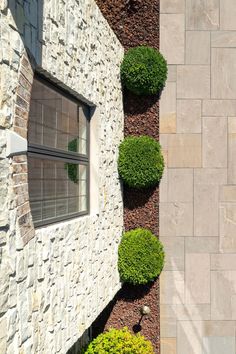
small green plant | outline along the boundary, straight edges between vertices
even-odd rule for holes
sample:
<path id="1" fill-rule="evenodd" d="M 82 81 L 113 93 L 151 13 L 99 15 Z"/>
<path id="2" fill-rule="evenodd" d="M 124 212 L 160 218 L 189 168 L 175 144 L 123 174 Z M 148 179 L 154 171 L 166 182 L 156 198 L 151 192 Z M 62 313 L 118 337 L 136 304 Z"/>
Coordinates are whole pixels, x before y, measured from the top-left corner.
<path id="1" fill-rule="evenodd" d="M 147 188 L 158 184 L 162 176 L 164 168 L 164 160 L 161 151 L 161 147 L 159 143 L 154 139 L 150 137 L 146 136 L 142 136 L 138 137 L 128 137 L 124 139 L 119 148 L 118 171 L 125 184 L 131 187 L 139 189 L 143 188 Z"/>
<path id="2" fill-rule="evenodd" d="M 65 166 L 66 171 L 67 169 L 68 177 L 72 182 L 77 183 L 78 183 L 78 164 L 70 163 L 66 163 Z M 75 139 L 71 140 L 68 144 L 68 151 L 77 152 L 77 148 L 78 142 L 76 137 Z"/>
<path id="3" fill-rule="evenodd" d="M 122 82 L 125 87 L 132 92 L 137 95 L 153 95 L 158 93 L 164 88 L 167 77 L 167 63 L 162 54 L 155 49 L 147 46 L 141 46 L 129 49 L 125 55 L 123 61 L 121 65 L 121 76 Z"/>
<path id="4" fill-rule="evenodd" d="M 124 282 L 130 283 L 134 285 L 145 284 L 155 280 L 160 274 L 163 268 L 165 255 L 162 243 L 147 229 L 138 228 L 124 233 L 119 248 L 118 255 L 119 253 L 118 266 L 121 279 Z"/>
<path id="5" fill-rule="evenodd" d="M 107 332 L 101 334 L 90 343 L 87 348 L 83 353 L 86 354 L 147 354 L 154 354 L 154 351 L 151 342 L 147 340 L 139 334 L 135 335 L 131 334 L 126 327 L 122 329 L 111 329 Z"/>

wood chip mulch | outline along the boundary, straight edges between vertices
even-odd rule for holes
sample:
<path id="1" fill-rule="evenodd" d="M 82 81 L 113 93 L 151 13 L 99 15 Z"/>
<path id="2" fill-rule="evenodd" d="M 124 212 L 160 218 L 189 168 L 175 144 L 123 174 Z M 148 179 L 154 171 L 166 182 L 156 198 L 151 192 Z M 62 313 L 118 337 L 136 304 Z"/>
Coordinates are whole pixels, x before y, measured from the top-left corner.
<path id="1" fill-rule="evenodd" d="M 138 331 L 153 343 L 155 349 L 155 353 L 160 353 L 160 344 L 159 337 L 160 333 L 159 324 L 159 279 L 154 284 L 147 286 L 135 287 L 125 285 L 116 296 L 114 300 L 100 316 L 94 325 L 94 331 L 99 333 L 104 329 L 111 327 L 119 328 L 127 325 L 131 331 L 137 332 Z M 159 0 L 96 0 L 101 11 L 122 44 L 126 50 L 132 47 L 140 45 L 147 45 L 159 49 Z M 149 135 L 159 140 L 159 106 L 158 97 L 138 97 L 124 90 L 124 101 L 125 123 L 124 132 L 125 136 L 132 135 L 136 136 L 143 135 Z M 149 229 L 154 233 L 158 235 L 159 229 L 159 211 L 158 207 L 159 197 L 159 192 L 158 188 L 142 191 L 130 190 L 124 186 L 124 221 L 125 229 L 128 230 L 138 227 L 144 227 Z M 149 317 L 143 319 L 139 327 L 138 324 L 140 317 L 139 308 L 143 305 L 148 305 L 151 309 L 151 313 Z"/>

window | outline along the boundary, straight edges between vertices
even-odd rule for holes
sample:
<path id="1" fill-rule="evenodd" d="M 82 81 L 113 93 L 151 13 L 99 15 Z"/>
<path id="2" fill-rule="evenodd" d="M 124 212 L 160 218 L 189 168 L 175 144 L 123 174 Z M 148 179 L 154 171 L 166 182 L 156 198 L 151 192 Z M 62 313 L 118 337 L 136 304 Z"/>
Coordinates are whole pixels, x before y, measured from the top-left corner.
<path id="1" fill-rule="evenodd" d="M 33 84 L 30 107 L 29 119 L 28 142 L 28 164 L 29 192 L 32 215 L 35 226 L 39 226 L 85 214 L 88 214 L 89 207 L 89 107 L 79 102 L 53 86 L 42 79 L 36 78 Z"/>

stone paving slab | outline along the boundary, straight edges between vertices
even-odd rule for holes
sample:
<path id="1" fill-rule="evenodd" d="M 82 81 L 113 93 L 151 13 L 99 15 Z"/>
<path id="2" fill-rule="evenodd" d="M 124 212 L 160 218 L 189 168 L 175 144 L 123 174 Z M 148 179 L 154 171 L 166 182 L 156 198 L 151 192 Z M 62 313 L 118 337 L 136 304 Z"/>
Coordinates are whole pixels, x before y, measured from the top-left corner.
<path id="1" fill-rule="evenodd" d="M 167 58 L 169 66 L 168 82 L 161 98 L 160 136 L 165 162 L 165 169 L 160 188 L 160 237 L 166 249 L 166 264 L 160 279 L 161 302 L 160 306 L 161 322 L 161 354 L 236 354 L 236 348 L 236 122 L 236 0 L 161 0 L 161 21 L 160 46 Z"/>

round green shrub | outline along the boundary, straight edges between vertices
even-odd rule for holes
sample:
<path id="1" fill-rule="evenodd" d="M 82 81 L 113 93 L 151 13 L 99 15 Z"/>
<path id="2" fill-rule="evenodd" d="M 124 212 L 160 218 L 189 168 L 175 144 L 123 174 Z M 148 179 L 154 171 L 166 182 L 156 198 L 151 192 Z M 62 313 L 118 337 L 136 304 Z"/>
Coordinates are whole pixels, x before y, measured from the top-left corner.
<path id="1" fill-rule="evenodd" d="M 137 335 L 132 335 L 126 327 L 122 329 L 111 329 L 107 332 L 101 334 L 90 343 L 87 348 L 84 354 L 141 354 L 154 354 L 154 351 L 151 342 L 144 339 L 144 337 L 139 334 Z"/>
<path id="2" fill-rule="evenodd" d="M 125 55 L 123 61 L 121 65 L 121 78 L 124 86 L 129 90 L 137 95 L 153 95 L 158 93 L 164 88 L 167 77 L 167 63 L 162 54 L 155 49 L 147 46 L 140 46 L 133 48 L 129 49 Z"/>
<path id="3" fill-rule="evenodd" d="M 147 188 L 156 185 L 160 180 L 162 176 L 164 167 L 164 160 L 161 151 L 161 147 L 159 143 L 154 139 L 150 137 L 146 136 L 142 136 L 138 137 L 128 137 L 124 139 L 119 148 L 118 170 L 120 175 L 124 182 L 126 184 L 130 187 L 137 188 Z"/>
<path id="4" fill-rule="evenodd" d="M 161 272 L 163 268 L 165 255 L 162 243 L 149 230 L 138 228 L 127 232 L 123 235 L 118 252 L 119 257 L 118 260 L 118 267 L 121 279 L 124 282 L 130 283 L 134 285 L 145 284 L 155 280 Z"/>

